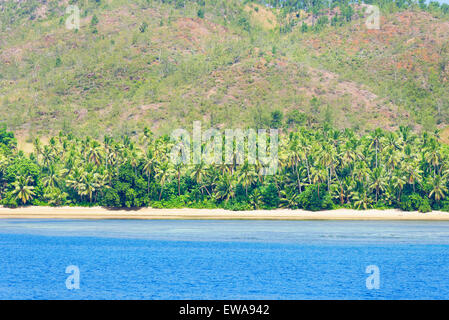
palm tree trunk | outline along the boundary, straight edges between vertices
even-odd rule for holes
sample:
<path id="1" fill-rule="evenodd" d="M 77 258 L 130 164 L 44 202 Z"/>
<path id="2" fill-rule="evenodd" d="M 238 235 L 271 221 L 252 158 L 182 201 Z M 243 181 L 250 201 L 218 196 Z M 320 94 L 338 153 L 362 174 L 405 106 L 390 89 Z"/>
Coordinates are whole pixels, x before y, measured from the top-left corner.
<path id="1" fill-rule="evenodd" d="M 378 166 L 378 149 L 377 140 L 376 143 L 376 169 Z"/>
<path id="2" fill-rule="evenodd" d="M 178 194 L 180 197 L 180 173 L 178 170 Z"/>
<path id="3" fill-rule="evenodd" d="M 378 201 L 378 196 L 379 190 L 378 186 L 376 186 L 376 204 Z"/>
<path id="4" fill-rule="evenodd" d="M 297 179 L 299 191 L 300 195 L 302 191 L 301 190 L 301 183 L 298 170 L 298 165 L 296 162 L 295 169 L 297 177 Z"/>
<path id="5" fill-rule="evenodd" d="M 309 184 L 311 184 L 310 172 L 309 167 L 307 156 L 306 154 L 306 165 L 308 177 Z"/>
<path id="6" fill-rule="evenodd" d="M 160 201 L 162 196 L 163 188 L 163 186 L 165 185 L 161 184 L 161 188 L 159 196 L 159 201 Z"/>
<path id="7" fill-rule="evenodd" d="M 340 202 L 342 206 L 344 203 L 344 194 L 343 187 L 344 186 L 340 185 Z"/>

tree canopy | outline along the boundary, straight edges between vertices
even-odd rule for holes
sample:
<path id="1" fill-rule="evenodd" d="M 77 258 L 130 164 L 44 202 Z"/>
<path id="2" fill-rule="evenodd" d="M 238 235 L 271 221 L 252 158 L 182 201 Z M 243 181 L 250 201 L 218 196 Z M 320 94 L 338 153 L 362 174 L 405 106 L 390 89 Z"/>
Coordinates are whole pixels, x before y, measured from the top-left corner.
<path id="1" fill-rule="evenodd" d="M 61 133 L 44 144 L 37 138 L 34 142 L 34 151 L 28 155 L 16 149 L 14 135 L 3 128 L 0 132 L 0 141 L 3 146 L 0 153 L 0 195 L 2 204 L 9 206 L 32 205 L 63 205 L 119 207 L 134 208 L 148 206 L 160 208 L 186 207 L 203 208 L 221 208 L 239 210 L 283 208 L 317 210 L 347 207 L 360 209 L 377 208 L 399 208 L 403 210 L 419 210 L 425 212 L 435 209 L 449 210 L 448 192 L 449 184 L 449 147 L 439 141 L 439 134 L 426 132 L 417 134 L 405 126 L 394 132 L 378 129 L 360 137 L 350 129 L 338 130 L 325 126 L 318 129 L 302 128 L 280 135 L 278 159 L 279 165 L 275 175 L 262 175 L 260 163 L 207 164 L 203 162 L 194 165 L 174 164 L 170 159 L 170 152 L 174 144 L 168 136 L 155 137 L 148 129 L 134 139 L 126 136 L 116 139 L 106 136 L 102 142 L 87 137 L 81 138 Z"/>

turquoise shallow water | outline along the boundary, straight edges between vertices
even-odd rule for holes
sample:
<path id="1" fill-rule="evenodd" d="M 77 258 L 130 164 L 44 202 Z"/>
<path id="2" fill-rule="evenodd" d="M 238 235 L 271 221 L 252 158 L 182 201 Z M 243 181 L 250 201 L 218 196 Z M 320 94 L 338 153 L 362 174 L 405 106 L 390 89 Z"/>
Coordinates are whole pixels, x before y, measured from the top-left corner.
<path id="1" fill-rule="evenodd" d="M 139 221 L 117 220 L 102 221 L 38 220 L 0 220 L 0 299 L 449 299 L 449 223 L 440 222 L 278 221 Z M 80 269 L 80 289 L 71 291 L 66 288 L 66 268 L 71 264 Z M 379 267 L 380 289 L 368 290 L 366 286 L 366 268 L 369 264 Z"/>

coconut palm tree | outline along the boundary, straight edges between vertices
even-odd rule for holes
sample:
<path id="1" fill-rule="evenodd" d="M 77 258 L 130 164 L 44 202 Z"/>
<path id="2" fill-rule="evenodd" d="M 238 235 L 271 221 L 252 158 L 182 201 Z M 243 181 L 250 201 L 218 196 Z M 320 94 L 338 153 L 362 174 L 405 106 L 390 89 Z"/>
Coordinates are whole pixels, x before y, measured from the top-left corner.
<path id="1" fill-rule="evenodd" d="M 297 202 L 298 200 L 298 194 L 295 193 L 294 190 L 290 189 L 286 189 L 288 190 L 281 190 L 281 200 L 280 198 L 281 207 L 290 208 L 296 208 L 298 204 Z"/>
<path id="2" fill-rule="evenodd" d="M 103 153 L 102 149 L 98 143 L 97 142 L 93 142 L 87 153 L 88 159 L 89 162 L 93 163 L 98 166 L 100 165 L 102 161 Z"/>
<path id="3" fill-rule="evenodd" d="M 42 182 L 45 187 L 58 187 L 60 183 L 60 179 L 61 180 L 58 172 L 56 172 L 56 170 L 54 166 L 51 166 L 48 171 L 49 171 L 47 175 L 42 178 Z"/>
<path id="4" fill-rule="evenodd" d="M 236 182 L 232 175 L 230 173 L 226 173 L 226 174 L 222 176 L 220 180 L 217 181 L 216 191 L 215 194 L 215 198 L 218 200 L 223 200 L 227 201 L 235 197 L 235 192 Z"/>
<path id="5" fill-rule="evenodd" d="M 209 190 L 205 187 L 204 182 L 208 172 L 206 163 L 202 160 L 200 163 L 194 166 L 191 173 L 191 177 L 197 184 L 200 188 L 200 189 L 203 194 L 203 190 L 206 190 L 209 195 Z"/>
<path id="6" fill-rule="evenodd" d="M 145 156 L 143 164 L 143 173 L 146 175 L 147 179 L 147 192 L 148 198 L 150 192 L 149 187 L 150 189 L 150 183 L 151 175 L 154 173 L 156 164 L 156 159 L 154 158 L 154 154 L 151 148 L 149 148 Z"/>
<path id="7" fill-rule="evenodd" d="M 393 175 L 392 181 L 392 185 L 394 189 L 398 190 L 397 202 L 398 201 L 399 203 L 401 196 L 401 194 L 405 184 L 407 183 L 407 180 L 405 176 L 399 171 L 395 171 L 395 172 Z"/>
<path id="8" fill-rule="evenodd" d="M 365 210 L 369 209 L 367 208 L 372 208 L 372 200 L 369 196 L 367 190 L 364 190 L 360 192 L 353 192 L 351 195 L 353 203 L 354 203 L 354 207 L 360 210 L 362 208 Z"/>
<path id="9" fill-rule="evenodd" d="M 14 197 L 15 195 L 15 199 L 19 201 L 23 204 L 26 204 L 32 200 L 35 195 L 34 191 L 34 186 L 29 185 L 33 182 L 32 177 L 28 176 L 19 176 L 16 181 L 15 181 L 11 184 L 15 187 L 14 188 L 11 193 Z"/>
<path id="10" fill-rule="evenodd" d="M 245 163 L 239 167 L 238 173 L 238 183 L 240 183 L 245 187 L 245 191 L 247 198 L 248 196 L 248 187 L 254 184 L 257 180 L 257 175 L 255 171 L 253 166 L 248 163 L 248 161 L 245 161 Z"/>
<path id="11" fill-rule="evenodd" d="M 378 128 L 368 136 L 368 138 L 370 142 L 369 148 L 373 148 L 374 146 L 375 152 L 375 168 L 378 168 L 378 152 L 380 147 L 381 139 L 383 136 L 383 134 L 382 129 Z"/>
<path id="12" fill-rule="evenodd" d="M 312 167 L 311 169 L 312 183 L 319 186 L 318 187 L 317 192 L 319 198 L 320 192 L 320 184 L 326 179 L 327 173 L 325 169 L 318 167 Z"/>
<path id="13" fill-rule="evenodd" d="M 161 200 L 164 187 L 165 183 L 170 180 L 173 174 L 173 168 L 172 168 L 170 163 L 168 162 L 157 163 L 159 164 L 156 167 L 156 173 L 155 178 L 161 186 L 159 196 L 159 201 Z"/>
<path id="14" fill-rule="evenodd" d="M 385 174 L 383 167 L 377 167 L 379 168 L 374 168 L 371 174 L 370 179 L 370 188 L 374 190 L 375 190 L 376 198 L 375 197 L 376 204 L 378 201 L 378 197 L 380 192 L 385 190 L 385 189 L 387 182 Z"/>
<path id="15" fill-rule="evenodd" d="M 262 203 L 262 199 L 263 199 L 262 195 L 258 189 L 255 189 L 252 193 L 249 198 L 249 201 L 252 207 L 257 210 L 258 209 L 261 207 Z"/>
<path id="16" fill-rule="evenodd" d="M 446 177 L 438 175 L 432 178 L 431 179 L 430 184 L 432 189 L 429 195 L 429 199 L 433 196 L 436 202 L 439 202 L 441 199 L 445 198 L 445 195 L 448 191 L 446 186 L 447 182 L 447 181 Z"/>

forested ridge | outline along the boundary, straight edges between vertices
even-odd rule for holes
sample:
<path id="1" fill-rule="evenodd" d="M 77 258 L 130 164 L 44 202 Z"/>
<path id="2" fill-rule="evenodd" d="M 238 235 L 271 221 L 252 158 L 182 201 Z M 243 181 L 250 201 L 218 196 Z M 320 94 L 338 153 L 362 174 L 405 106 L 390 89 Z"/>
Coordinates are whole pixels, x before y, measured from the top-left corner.
<path id="1" fill-rule="evenodd" d="M 396 208 L 426 212 L 433 209 L 449 211 L 448 189 L 449 171 L 448 132 L 449 116 L 449 6 L 438 2 L 377 0 L 369 1 L 299 1 L 179 0 L 11 1 L 0 1 L 0 122 L 6 125 L 0 130 L 0 202 L 6 206 L 42 205 L 103 206 L 110 208 L 136 208 L 149 206 L 157 208 L 222 208 L 237 210 L 285 208 L 315 210 L 338 208 Z M 171 163 L 169 156 L 174 143 L 170 138 L 173 129 L 185 127 L 198 120 L 203 126 L 221 130 L 228 128 L 280 129 L 279 164 L 276 175 L 262 175 L 259 164 L 244 163 L 183 165 Z M 379 30 L 368 30 L 365 25 L 367 5 L 379 6 L 381 17 Z M 74 30 L 66 28 L 68 6 L 79 8 L 80 26 Z"/>
<path id="2" fill-rule="evenodd" d="M 444 129 L 449 123 L 449 106 L 447 96 L 449 89 L 449 17 L 447 5 L 410 1 L 318 1 L 156 0 L 43 1 L 39 0 L 14 1 L 0 1 L 0 120 L 15 132 L 20 144 L 29 147 L 36 136 L 47 138 L 61 131 L 79 136 L 84 134 L 100 139 L 106 134 L 117 137 L 125 134 L 132 137 L 148 126 L 157 134 L 169 134 L 171 129 L 200 120 L 206 125 L 219 128 L 251 127 L 269 128 L 272 112 L 279 112 L 293 129 L 296 125 L 319 127 L 326 123 L 339 129 L 350 128 L 362 134 L 379 127 L 388 130 L 396 130 L 402 125 L 418 130 Z M 377 5 L 380 9 L 380 30 L 368 30 L 365 25 L 367 4 Z M 66 25 L 71 13 L 66 11 L 70 5 L 79 7 L 80 29 L 67 30 Z"/>

